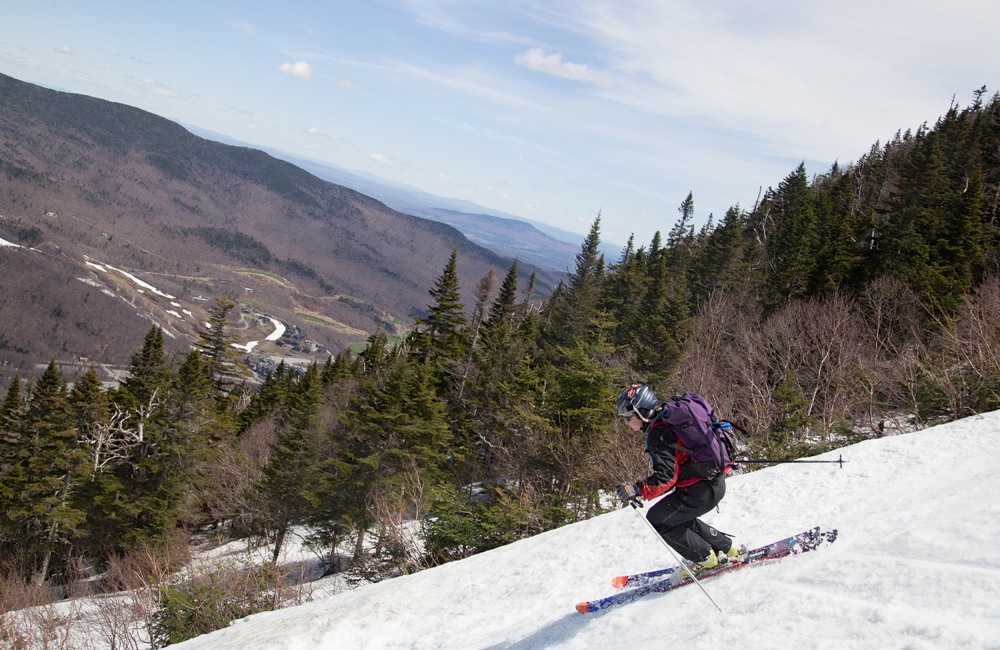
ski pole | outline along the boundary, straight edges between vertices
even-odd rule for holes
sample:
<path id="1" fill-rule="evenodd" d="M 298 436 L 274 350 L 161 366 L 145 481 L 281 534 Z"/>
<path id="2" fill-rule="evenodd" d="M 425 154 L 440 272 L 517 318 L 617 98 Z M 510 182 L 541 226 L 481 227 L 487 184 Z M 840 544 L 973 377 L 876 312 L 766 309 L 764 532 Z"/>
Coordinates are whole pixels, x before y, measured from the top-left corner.
<path id="1" fill-rule="evenodd" d="M 844 462 L 845 463 L 849 461 L 843 460 L 842 455 L 836 460 L 774 460 L 764 459 L 744 460 L 742 459 L 733 461 L 736 464 L 744 463 L 749 464 L 777 464 L 800 463 L 827 463 L 838 464 L 842 470 Z"/>
<path id="2" fill-rule="evenodd" d="M 683 566 L 683 562 L 674 550 L 666 541 L 655 528 L 651 522 L 644 516 L 638 510 L 644 506 L 631 499 L 630 504 L 636 513 L 650 528 L 667 549 L 678 565 Z M 694 571 L 690 570 L 688 572 L 694 582 L 716 608 L 720 613 L 724 613 L 718 604 L 707 591 L 695 575 Z M 715 551 L 710 549 L 713 554 Z"/>

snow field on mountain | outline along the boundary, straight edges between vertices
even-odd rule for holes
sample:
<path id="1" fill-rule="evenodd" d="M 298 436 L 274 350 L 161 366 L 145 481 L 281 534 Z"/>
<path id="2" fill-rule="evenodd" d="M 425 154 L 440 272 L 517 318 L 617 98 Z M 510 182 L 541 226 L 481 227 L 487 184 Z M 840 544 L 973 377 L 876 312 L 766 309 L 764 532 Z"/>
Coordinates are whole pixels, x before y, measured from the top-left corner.
<path id="1" fill-rule="evenodd" d="M 751 548 L 817 525 L 840 530 L 838 541 L 817 551 L 705 580 L 704 587 L 724 611 L 720 613 L 694 585 L 666 594 L 653 594 L 627 605 L 594 614 L 576 613 L 574 603 L 613 593 L 612 576 L 674 564 L 666 548 L 631 508 L 618 510 L 447 565 L 320 599 L 297 607 L 251 616 L 214 633 L 174 646 L 183 649 L 244 650 L 248 648 L 686 648 L 1000 648 L 1000 555 L 994 552 L 1000 528 L 1000 484 L 995 467 L 1000 454 L 1000 411 L 908 434 L 866 441 L 815 458 L 825 460 L 845 459 L 846 464 L 787 464 L 729 478 L 726 499 L 704 519 Z"/>

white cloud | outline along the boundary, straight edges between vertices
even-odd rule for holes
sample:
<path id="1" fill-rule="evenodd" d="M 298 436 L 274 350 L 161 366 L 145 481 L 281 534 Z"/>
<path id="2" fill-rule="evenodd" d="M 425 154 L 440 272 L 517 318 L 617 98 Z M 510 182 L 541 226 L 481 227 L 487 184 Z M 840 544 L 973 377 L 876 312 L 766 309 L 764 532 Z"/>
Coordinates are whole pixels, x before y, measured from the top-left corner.
<path id="1" fill-rule="evenodd" d="M 383 154 L 375 152 L 375 153 L 368 154 L 370 158 L 378 162 L 382 163 L 386 165 L 392 165 L 393 161 L 388 157 Z"/>
<path id="2" fill-rule="evenodd" d="M 278 67 L 278 71 L 291 76 L 303 79 L 310 79 L 313 75 L 312 65 L 307 62 L 300 61 L 293 63 L 285 63 Z"/>
<path id="3" fill-rule="evenodd" d="M 143 88 L 150 94 L 159 97 L 166 97 L 171 98 L 179 96 L 178 92 L 165 83 L 148 77 L 145 77 L 139 80 L 139 81 Z"/>
<path id="4" fill-rule="evenodd" d="M 539 48 L 533 48 L 515 57 L 515 62 L 522 67 L 558 77 L 594 84 L 603 87 L 609 87 L 614 84 L 614 78 L 610 73 L 597 71 L 584 64 L 574 63 L 566 61 L 561 53 L 547 53 Z"/>
<path id="5" fill-rule="evenodd" d="M 72 49 L 70 47 L 66 46 L 62 46 L 54 49 L 54 52 L 61 54 L 70 54 L 72 53 Z"/>
<path id="6" fill-rule="evenodd" d="M 425 80 L 464 95 L 485 100 L 492 103 L 535 111 L 544 109 L 545 105 L 535 102 L 532 98 L 508 91 L 498 85 L 498 78 L 471 67 L 460 67 L 454 66 L 431 69 L 403 61 L 392 61 L 385 69 L 413 79 Z"/>
<path id="7" fill-rule="evenodd" d="M 491 186 L 486 188 L 487 192 L 494 196 L 498 197 L 502 199 L 509 200 L 513 198 L 512 195 L 505 191 Z"/>
<path id="8" fill-rule="evenodd" d="M 604 97 L 639 111 L 667 115 L 672 121 L 694 119 L 707 128 L 739 131 L 742 138 L 759 137 L 758 148 L 772 155 L 846 161 L 863 152 L 877 139 L 890 138 L 897 128 L 915 127 L 945 110 L 954 92 L 964 101 L 981 77 L 974 62 L 991 60 L 988 50 L 1000 18 L 1000 11 L 973 0 L 956 0 L 951 4 L 921 2 L 913 11 L 900 14 L 892 3 L 849 0 L 834 14 L 817 4 L 770 0 L 760 3 L 651 3 L 640 0 L 586 0 L 568 9 L 561 22 L 585 38 L 594 57 L 613 62 L 617 91 Z M 928 42 L 950 43 L 942 49 L 926 48 Z M 962 16 L 978 15 L 972 24 Z"/>

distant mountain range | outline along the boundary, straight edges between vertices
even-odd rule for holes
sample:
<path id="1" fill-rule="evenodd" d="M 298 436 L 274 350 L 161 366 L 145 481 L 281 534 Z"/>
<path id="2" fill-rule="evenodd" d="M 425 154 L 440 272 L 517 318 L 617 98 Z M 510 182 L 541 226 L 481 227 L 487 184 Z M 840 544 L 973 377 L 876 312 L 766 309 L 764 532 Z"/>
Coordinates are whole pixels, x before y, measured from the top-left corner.
<path id="1" fill-rule="evenodd" d="M 563 273 L 575 268 L 575 257 L 580 251 L 585 234 L 574 233 L 539 222 L 483 207 L 471 201 L 438 196 L 408 185 L 392 182 L 369 173 L 348 170 L 333 164 L 293 155 L 277 149 L 257 147 L 275 157 L 289 162 L 321 178 L 370 196 L 401 212 L 434 220 L 454 226 L 471 240 L 505 257 L 516 258 L 528 263 Z M 206 138 L 238 146 L 253 146 L 214 132 L 187 125 L 189 130 Z M 600 246 L 608 261 L 616 261 L 620 255 L 621 245 L 607 243 Z"/>
<path id="2" fill-rule="evenodd" d="M 32 376 L 38 364 L 54 359 L 70 366 L 83 358 L 110 368 L 127 363 L 152 323 L 160 324 L 177 352 L 188 350 L 216 297 L 227 295 L 240 302 L 233 324 L 240 345 L 257 341 L 252 354 L 275 359 L 295 354 L 309 360 L 361 342 L 378 329 L 400 336 L 433 300 L 428 293 L 456 248 L 464 301 L 471 306 L 476 284 L 492 266 L 501 278 L 515 257 L 490 251 L 446 223 L 400 212 L 381 202 L 256 149 L 229 145 L 196 136 L 174 122 L 123 104 L 46 89 L 0 74 L 0 238 L 12 245 L 0 245 L 0 386 L 15 373 Z M 564 274 L 531 263 L 521 256 L 522 286 L 534 271 L 536 296 L 549 293 Z M 275 331 L 274 318 L 287 329 L 281 341 L 266 340 Z M 527 224 L 501 225 L 512 240 Z M 524 245 L 526 250 L 543 245 L 540 238 Z"/>

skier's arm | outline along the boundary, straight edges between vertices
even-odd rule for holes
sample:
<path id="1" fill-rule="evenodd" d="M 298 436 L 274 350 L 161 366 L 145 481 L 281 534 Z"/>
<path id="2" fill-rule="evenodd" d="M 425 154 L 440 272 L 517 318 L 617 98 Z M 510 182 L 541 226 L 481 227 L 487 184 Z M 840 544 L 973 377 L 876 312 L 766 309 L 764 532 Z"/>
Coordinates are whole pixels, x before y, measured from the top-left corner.
<path id="1" fill-rule="evenodd" d="M 664 426 L 658 426 L 654 425 L 647 433 L 647 452 L 650 458 L 652 466 L 652 474 L 640 483 L 640 489 L 643 499 L 648 500 L 655 498 L 667 492 L 675 486 L 678 470 L 677 464 L 678 460 L 674 450 L 675 438 Z"/>

